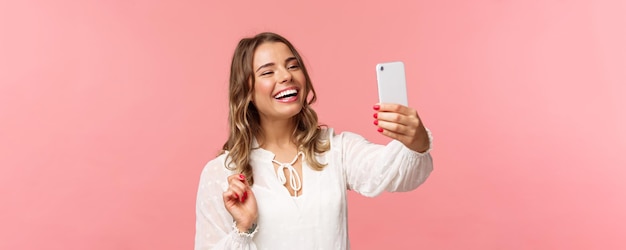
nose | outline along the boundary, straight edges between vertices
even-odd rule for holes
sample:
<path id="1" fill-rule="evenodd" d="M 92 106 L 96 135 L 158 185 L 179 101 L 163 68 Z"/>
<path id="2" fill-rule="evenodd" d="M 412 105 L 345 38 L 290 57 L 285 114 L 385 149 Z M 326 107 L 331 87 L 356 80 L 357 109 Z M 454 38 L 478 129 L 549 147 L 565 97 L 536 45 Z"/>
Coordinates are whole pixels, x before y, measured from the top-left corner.
<path id="1" fill-rule="evenodd" d="M 291 82 L 292 78 L 292 74 L 291 73 L 288 69 L 283 69 L 285 70 L 282 70 L 280 75 L 279 76 L 279 83 L 286 83 Z"/>

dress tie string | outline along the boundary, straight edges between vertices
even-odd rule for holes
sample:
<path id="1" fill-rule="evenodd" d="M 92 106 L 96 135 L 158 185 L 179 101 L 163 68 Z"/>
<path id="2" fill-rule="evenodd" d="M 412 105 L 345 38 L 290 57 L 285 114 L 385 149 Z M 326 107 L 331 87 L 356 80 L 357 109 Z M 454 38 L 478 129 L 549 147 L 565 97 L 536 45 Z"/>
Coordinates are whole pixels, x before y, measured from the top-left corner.
<path id="1" fill-rule="evenodd" d="M 298 191 L 302 189 L 302 184 L 299 175 L 296 170 L 293 166 L 300 156 L 301 156 L 304 161 L 304 154 L 300 151 L 294 158 L 291 163 L 282 163 L 275 160 L 271 161 L 279 166 L 276 171 L 277 178 L 284 186 L 287 180 L 284 171 L 286 168 L 290 175 L 289 182 L 290 186 L 294 191 L 294 196 L 297 197 L 298 195 Z"/>

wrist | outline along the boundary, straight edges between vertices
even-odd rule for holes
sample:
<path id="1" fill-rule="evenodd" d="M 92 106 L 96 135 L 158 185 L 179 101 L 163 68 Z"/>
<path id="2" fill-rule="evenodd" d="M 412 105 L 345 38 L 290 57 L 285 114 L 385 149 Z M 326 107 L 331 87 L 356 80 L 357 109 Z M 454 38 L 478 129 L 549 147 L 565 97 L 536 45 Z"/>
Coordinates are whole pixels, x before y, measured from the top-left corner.
<path id="1" fill-rule="evenodd" d="M 417 146 L 415 151 L 421 153 L 425 153 L 430 147 L 430 143 L 428 138 L 424 139 L 422 142 L 418 144 L 420 146 Z"/>
<path id="2" fill-rule="evenodd" d="M 431 149 L 431 139 L 430 132 L 425 128 L 423 128 L 423 134 L 418 141 L 415 142 L 411 148 L 413 150 L 416 152 L 421 153 L 425 153 Z"/>
<path id="3" fill-rule="evenodd" d="M 241 233 L 251 234 L 256 231 L 257 224 L 253 221 L 245 222 L 240 222 L 234 221 L 234 225 L 238 232 Z"/>

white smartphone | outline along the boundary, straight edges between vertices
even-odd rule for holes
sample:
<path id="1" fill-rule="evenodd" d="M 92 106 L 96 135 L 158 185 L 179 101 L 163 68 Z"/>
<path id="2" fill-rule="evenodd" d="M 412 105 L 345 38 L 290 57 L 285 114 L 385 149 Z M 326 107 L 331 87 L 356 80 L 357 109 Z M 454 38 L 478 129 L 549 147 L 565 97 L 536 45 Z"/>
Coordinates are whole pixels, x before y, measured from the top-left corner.
<path id="1" fill-rule="evenodd" d="M 376 65 L 379 99 L 379 103 L 393 103 L 408 106 L 408 100 L 406 86 L 404 63 L 400 61 L 381 63 Z"/>

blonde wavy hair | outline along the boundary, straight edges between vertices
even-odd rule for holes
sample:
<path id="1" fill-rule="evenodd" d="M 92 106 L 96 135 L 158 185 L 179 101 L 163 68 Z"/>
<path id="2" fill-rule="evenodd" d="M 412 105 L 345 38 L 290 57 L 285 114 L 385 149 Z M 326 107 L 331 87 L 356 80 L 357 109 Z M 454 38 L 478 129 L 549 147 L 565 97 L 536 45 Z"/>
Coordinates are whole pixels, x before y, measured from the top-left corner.
<path id="1" fill-rule="evenodd" d="M 292 139 L 296 145 L 300 145 L 302 151 L 305 155 L 306 163 L 315 170 L 322 170 L 325 165 L 317 161 L 314 156 L 328 151 L 330 147 L 329 142 L 321 138 L 323 125 L 319 125 L 316 112 L 310 107 L 316 100 L 316 93 L 301 57 L 293 45 L 285 38 L 277 34 L 269 32 L 264 32 L 250 38 L 245 38 L 240 41 L 235 50 L 232 60 L 229 85 L 229 136 L 221 153 L 227 152 L 227 159 L 224 165 L 229 169 L 244 174 L 251 185 L 255 182 L 252 177 L 252 168 L 250 164 L 250 156 L 253 138 L 261 135 L 260 117 L 258 111 L 252 102 L 254 90 L 253 61 L 254 52 L 259 45 L 269 42 L 279 42 L 285 44 L 291 51 L 297 60 L 306 79 L 304 90 L 305 99 L 301 111 L 293 119 L 296 124 Z"/>

